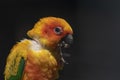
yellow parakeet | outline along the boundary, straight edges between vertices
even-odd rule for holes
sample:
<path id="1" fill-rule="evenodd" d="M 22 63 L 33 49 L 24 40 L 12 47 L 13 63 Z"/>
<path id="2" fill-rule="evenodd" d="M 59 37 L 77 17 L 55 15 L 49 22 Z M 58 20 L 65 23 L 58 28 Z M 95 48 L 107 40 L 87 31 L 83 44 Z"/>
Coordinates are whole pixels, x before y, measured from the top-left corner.
<path id="1" fill-rule="evenodd" d="M 61 54 L 61 47 L 66 47 L 70 45 L 73 39 L 72 35 L 73 33 L 73 31 L 71 27 L 64 19 L 56 17 L 46 17 L 41 19 L 34 25 L 34 27 L 26 33 L 32 39 L 26 39 L 22 40 L 15 45 L 13 47 L 10 52 L 7 59 L 4 73 L 5 77 L 5 80 L 56 80 L 58 77 L 58 72 L 63 66 L 64 60 Z"/>

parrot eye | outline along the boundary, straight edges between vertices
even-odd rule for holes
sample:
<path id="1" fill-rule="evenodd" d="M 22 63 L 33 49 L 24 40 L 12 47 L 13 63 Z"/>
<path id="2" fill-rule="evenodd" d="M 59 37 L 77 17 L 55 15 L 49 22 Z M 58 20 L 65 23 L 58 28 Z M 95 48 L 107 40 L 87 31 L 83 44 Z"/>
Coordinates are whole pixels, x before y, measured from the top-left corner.
<path id="1" fill-rule="evenodd" d="M 62 32 L 62 28 L 60 27 L 56 27 L 55 26 L 54 31 L 56 34 L 61 34 Z"/>

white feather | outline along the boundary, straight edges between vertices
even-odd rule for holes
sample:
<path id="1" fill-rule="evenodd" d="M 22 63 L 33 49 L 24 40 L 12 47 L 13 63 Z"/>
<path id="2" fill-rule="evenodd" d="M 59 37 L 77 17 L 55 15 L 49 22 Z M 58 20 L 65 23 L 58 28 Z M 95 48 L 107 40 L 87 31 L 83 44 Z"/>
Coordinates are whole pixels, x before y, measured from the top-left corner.
<path id="1" fill-rule="evenodd" d="M 31 40 L 31 44 L 30 48 L 35 51 L 40 51 L 42 48 L 42 46 L 40 45 L 41 44 L 34 40 Z"/>

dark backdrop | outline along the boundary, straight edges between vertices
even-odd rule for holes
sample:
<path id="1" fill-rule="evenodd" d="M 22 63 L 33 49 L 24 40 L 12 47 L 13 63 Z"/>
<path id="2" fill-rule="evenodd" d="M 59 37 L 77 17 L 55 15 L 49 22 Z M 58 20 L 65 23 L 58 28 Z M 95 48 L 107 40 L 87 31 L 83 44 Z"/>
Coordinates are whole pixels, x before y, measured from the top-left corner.
<path id="1" fill-rule="evenodd" d="M 120 1 L 118 0 L 22 0 L 24 1 L 20 0 L 19 1 L 15 0 L 4 0 L 0 1 L 0 80 L 3 80 L 3 74 L 6 58 L 10 50 L 15 43 L 26 37 L 26 31 L 32 28 L 35 22 L 39 20 L 39 18 L 50 16 L 62 17 L 68 21 L 72 27 L 74 31 L 74 43 L 69 51 L 69 52 L 71 56 L 65 59 L 70 63 L 65 65 L 64 69 L 60 73 L 60 79 L 58 80 L 120 80 L 120 49 L 120 35 L 119 37 L 120 31 Z"/>

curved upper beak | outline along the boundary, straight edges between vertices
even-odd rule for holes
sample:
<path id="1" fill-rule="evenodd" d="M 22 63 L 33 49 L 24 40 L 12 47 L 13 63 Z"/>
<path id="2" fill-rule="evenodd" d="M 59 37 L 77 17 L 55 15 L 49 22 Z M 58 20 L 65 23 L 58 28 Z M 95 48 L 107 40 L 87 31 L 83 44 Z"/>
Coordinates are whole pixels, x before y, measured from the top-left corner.
<path id="1" fill-rule="evenodd" d="M 70 34 L 66 35 L 61 41 L 61 46 L 65 48 L 68 48 L 73 42 L 73 36 Z"/>

